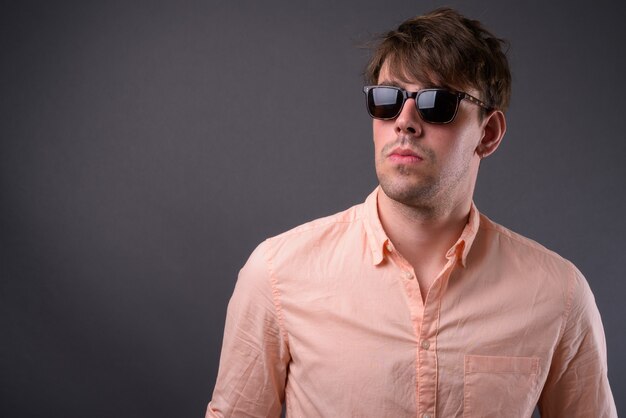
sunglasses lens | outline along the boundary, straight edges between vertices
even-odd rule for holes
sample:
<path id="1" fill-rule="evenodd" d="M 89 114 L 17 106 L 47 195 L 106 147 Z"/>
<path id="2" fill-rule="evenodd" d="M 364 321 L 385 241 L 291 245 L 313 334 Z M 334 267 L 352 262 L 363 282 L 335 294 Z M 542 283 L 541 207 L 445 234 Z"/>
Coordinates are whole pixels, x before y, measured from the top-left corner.
<path id="1" fill-rule="evenodd" d="M 432 123 L 448 123 L 452 121 L 456 113 L 458 105 L 458 96 L 451 92 L 443 90 L 425 90 L 420 93 L 417 99 L 417 106 L 422 117 L 426 121 Z"/>
<path id="2" fill-rule="evenodd" d="M 403 94 L 400 90 L 387 87 L 373 87 L 367 93 L 367 104 L 370 115 L 375 118 L 384 119 L 393 119 L 400 113 L 404 100 Z"/>

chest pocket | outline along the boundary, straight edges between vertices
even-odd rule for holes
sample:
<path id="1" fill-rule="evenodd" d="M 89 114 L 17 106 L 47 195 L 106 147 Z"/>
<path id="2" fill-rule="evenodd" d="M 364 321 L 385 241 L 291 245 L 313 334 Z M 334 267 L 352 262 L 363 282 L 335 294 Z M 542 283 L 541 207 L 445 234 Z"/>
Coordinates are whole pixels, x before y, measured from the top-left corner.
<path id="1" fill-rule="evenodd" d="M 539 358 L 531 357 L 510 357 L 466 355 L 464 367 L 464 418 L 473 417 L 530 417 L 535 407 L 538 375 L 539 371 Z"/>

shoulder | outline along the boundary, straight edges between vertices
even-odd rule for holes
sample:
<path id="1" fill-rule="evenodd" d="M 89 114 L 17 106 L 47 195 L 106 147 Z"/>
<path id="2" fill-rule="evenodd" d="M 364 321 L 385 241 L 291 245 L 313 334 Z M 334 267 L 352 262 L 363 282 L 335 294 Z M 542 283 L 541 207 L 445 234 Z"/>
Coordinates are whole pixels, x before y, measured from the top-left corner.
<path id="1" fill-rule="evenodd" d="M 360 251 L 365 253 L 365 248 L 359 250 L 359 243 L 364 243 L 366 236 L 364 224 L 365 216 L 364 204 L 359 204 L 340 212 L 307 222 L 275 236 L 268 238 L 259 244 L 251 254 L 239 275 L 239 282 L 251 281 L 265 285 L 268 281 L 275 284 L 278 276 L 300 276 L 306 272 L 319 271 L 321 266 L 327 266 L 336 265 L 337 257 L 348 255 L 361 257 Z"/>
<path id="2" fill-rule="evenodd" d="M 554 302 L 561 300 L 563 304 L 564 317 L 571 317 L 572 312 L 593 312 L 597 310 L 592 292 L 586 279 L 579 269 L 569 260 L 535 241 L 494 222 L 485 216 L 481 214 L 479 234 L 481 238 L 484 253 L 489 255 L 488 262 L 500 266 L 499 272 L 513 272 L 515 277 L 523 279 L 526 286 L 536 286 L 546 297 Z"/>
<path id="3" fill-rule="evenodd" d="M 589 287 L 582 273 L 572 262 L 534 240 L 526 237 L 490 220 L 486 215 L 481 214 L 479 233 L 477 238 L 479 242 L 478 247 L 482 247 L 483 255 L 488 257 L 489 262 L 502 266 L 503 271 L 513 271 L 517 277 L 521 277 L 528 282 L 534 282 L 546 292 L 555 291 L 554 295 L 560 295 L 564 300 L 568 304 L 577 299 L 583 294 L 590 295 Z"/>
<path id="4" fill-rule="evenodd" d="M 329 249 L 340 244 L 351 236 L 356 237 L 364 233 L 363 226 L 364 216 L 364 204 L 359 204 L 338 213 L 313 220 L 298 226 L 280 234 L 269 238 L 262 244 L 267 258 L 271 259 L 280 254 L 282 259 L 300 254 L 318 252 Z"/>
<path id="5" fill-rule="evenodd" d="M 573 275 L 580 274 L 572 262 L 534 240 L 524 236 L 505 227 L 493 221 L 483 214 L 480 214 L 480 234 L 487 243 L 498 251 L 504 252 L 506 256 L 514 257 L 517 260 L 527 263 L 535 264 L 539 263 L 547 268 L 554 268 L 561 272 L 567 272 Z"/>

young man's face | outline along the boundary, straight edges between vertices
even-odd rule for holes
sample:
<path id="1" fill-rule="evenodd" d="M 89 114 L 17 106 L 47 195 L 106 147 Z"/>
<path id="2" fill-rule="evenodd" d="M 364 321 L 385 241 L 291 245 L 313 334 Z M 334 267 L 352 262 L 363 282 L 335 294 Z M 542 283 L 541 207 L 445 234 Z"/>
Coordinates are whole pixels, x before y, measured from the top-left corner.
<path id="1" fill-rule="evenodd" d="M 415 105 L 415 99 L 408 99 L 398 117 L 392 120 L 373 119 L 373 135 L 375 150 L 375 164 L 378 180 L 385 194 L 395 201 L 412 206 L 436 208 L 443 204 L 447 206 L 467 203 L 472 197 L 480 159 L 476 149 L 483 136 L 483 122 L 479 117 L 480 107 L 465 100 L 461 100 L 455 119 L 448 124 L 440 125 L 427 123 L 422 120 Z M 417 82 L 408 84 L 400 80 L 385 62 L 381 69 L 378 81 L 378 85 L 394 85 L 412 92 L 425 88 Z M 467 93 L 477 96 L 477 91 L 467 91 Z"/>

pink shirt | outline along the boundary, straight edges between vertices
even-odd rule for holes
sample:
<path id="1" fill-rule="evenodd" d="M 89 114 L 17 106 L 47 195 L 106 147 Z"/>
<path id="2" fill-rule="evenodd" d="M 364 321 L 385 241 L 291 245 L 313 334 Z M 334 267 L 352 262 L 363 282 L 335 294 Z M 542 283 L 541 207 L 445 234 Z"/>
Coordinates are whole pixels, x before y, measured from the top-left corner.
<path id="1" fill-rule="evenodd" d="M 206 417 L 280 417 L 281 403 L 286 400 L 287 417 L 530 417 L 538 402 L 543 417 L 617 417 L 608 381 L 605 342 L 601 320 L 588 284 L 575 266 L 555 253 L 492 222 L 472 207 L 467 225 L 455 245 L 447 252 L 447 264 L 430 287 L 424 303 L 411 266 L 394 248 L 379 222 L 376 189 L 364 203 L 335 215 L 310 222 L 261 243 L 241 271 L 228 310 L 219 373 Z"/>

